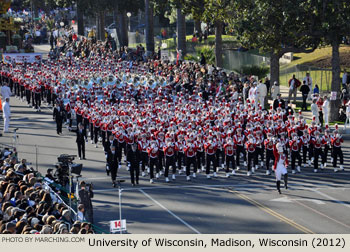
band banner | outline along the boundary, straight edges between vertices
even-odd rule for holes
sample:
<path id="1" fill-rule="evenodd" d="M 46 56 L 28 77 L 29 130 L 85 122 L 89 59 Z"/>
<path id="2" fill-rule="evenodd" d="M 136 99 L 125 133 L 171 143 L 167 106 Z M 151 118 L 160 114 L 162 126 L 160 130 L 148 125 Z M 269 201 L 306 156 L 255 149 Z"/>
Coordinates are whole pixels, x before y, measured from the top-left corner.
<path id="1" fill-rule="evenodd" d="M 23 62 L 32 63 L 37 63 L 41 61 L 42 59 L 42 54 L 40 53 L 4 53 L 3 56 L 3 62 L 9 64 L 14 63 L 12 62 L 21 63 L 25 63 Z"/>

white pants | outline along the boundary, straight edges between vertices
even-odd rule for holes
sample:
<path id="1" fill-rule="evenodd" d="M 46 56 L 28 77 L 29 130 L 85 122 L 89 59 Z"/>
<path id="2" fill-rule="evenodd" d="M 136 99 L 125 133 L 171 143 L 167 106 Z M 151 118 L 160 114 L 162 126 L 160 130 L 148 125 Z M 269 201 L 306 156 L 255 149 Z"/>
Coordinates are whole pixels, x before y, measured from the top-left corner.
<path id="1" fill-rule="evenodd" d="M 275 171 L 276 181 L 280 181 L 282 176 L 283 175 L 287 174 L 287 170 L 285 166 L 281 166 L 277 165 L 277 167 Z"/>
<path id="2" fill-rule="evenodd" d="M 329 118 L 328 120 L 329 116 L 329 113 L 327 112 L 328 113 L 324 113 L 324 123 L 327 124 L 329 123 Z"/>
<path id="3" fill-rule="evenodd" d="M 3 131 L 6 132 L 8 132 L 9 131 L 10 117 L 4 117 L 4 127 Z"/>
<path id="4" fill-rule="evenodd" d="M 262 104 L 263 109 L 264 108 L 264 104 L 265 96 L 259 96 L 258 98 L 258 102 L 261 106 Z"/>

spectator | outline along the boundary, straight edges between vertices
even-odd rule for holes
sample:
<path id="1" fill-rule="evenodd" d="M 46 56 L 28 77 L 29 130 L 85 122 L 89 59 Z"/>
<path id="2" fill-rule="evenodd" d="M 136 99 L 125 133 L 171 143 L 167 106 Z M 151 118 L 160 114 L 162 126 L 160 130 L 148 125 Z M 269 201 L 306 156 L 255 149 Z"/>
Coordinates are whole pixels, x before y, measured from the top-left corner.
<path id="1" fill-rule="evenodd" d="M 310 73 L 306 73 L 306 77 L 304 78 L 303 82 L 305 82 L 307 86 L 308 86 L 310 91 L 309 91 L 308 95 L 308 99 L 311 100 L 311 94 L 313 81 L 311 75 L 310 77 Z"/>
<path id="2" fill-rule="evenodd" d="M 293 77 L 289 80 L 288 85 L 289 83 L 289 93 L 288 100 L 292 100 L 291 99 L 292 94 L 294 97 L 294 103 L 296 103 L 296 100 L 297 90 L 301 84 L 299 80 L 297 79 L 296 78 L 294 74 Z"/>
<path id="3" fill-rule="evenodd" d="M 81 188 L 78 193 L 79 195 L 79 203 L 84 205 L 85 213 L 85 218 L 91 223 L 93 223 L 93 209 L 92 205 L 91 198 L 93 198 L 92 183 L 87 189 L 86 183 L 83 181 L 81 181 L 80 184 L 80 188 Z"/>
<path id="4" fill-rule="evenodd" d="M 316 83 L 314 90 L 313 88 L 313 92 L 314 96 L 316 93 L 318 95 L 320 91 L 318 86 Z"/>
<path id="5" fill-rule="evenodd" d="M 313 121 L 314 119 L 317 125 L 319 124 L 319 110 L 317 104 L 316 105 L 317 100 L 315 99 L 313 99 L 311 106 L 311 110 L 313 117 Z"/>
<path id="6" fill-rule="evenodd" d="M 306 101 L 310 92 L 309 84 L 308 86 L 306 82 L 304 79 L 303 84 L 300 88 L 301 94 L 302 92 L 302 97 L 303 101 L 301 109 L 303 111 L 307 111 L 307 105 Z"/>
<path id="7" fill-rule="evenodd" d="M 277 97 L 277 96 L 280 92 L 280 87 L 278 82 L 276 81 L 275 80 L 274 84 L 271 89 L 272 94 L 272 98 L 274 101 Z"/>

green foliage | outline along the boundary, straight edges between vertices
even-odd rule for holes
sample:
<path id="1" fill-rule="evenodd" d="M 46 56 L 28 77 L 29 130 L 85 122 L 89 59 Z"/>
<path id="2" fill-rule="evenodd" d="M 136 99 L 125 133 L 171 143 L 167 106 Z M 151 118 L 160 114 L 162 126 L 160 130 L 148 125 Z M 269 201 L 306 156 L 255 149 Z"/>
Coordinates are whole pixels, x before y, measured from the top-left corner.
<path id="1" fill-rule="evenodd" d="M 259 79 L 266 77 L 270 70 L 269 67 L 264 64 L 262 64 L 259 66 L 257 65 L 243 66 L 240 71 L 235 70 L 235 71 L 240 72 L 247 75 L 251 75 L 258 76 Z"/>
<path id="2" fill-rule="evenodd" d="M 184 56 L 184 60 L 191 61 L 199 62 L 199 60 L 198 56 L 196 56 L 192 54 L 187 54 Z"/>
<path id="3" fill-rule="evenodd" d="M 52 19 L 48 19 L 47 21 L 46 19 L 46 24 L 49 31 L 52 31 L 54 29 L 55 25 L 55 21 Z"/>
<path id="4" fill-rule="evenodd" d="M 207 64 L 214 64 L 215 62 L 214 48 L 211 46 L 201 46 L 196 48 L 197 55 L 200 61 L 201 55 L 202 52 L 203 54 L 206 59 Z"/>
<path id="5" fill-rule="evenodd" d="M 315 27 L 315 14 L 309 11 L 312 7 L 312 0 L 232 0 L 231 11 L 232 17 L 227 20 L 230 26 L 235 32 L 244 46 L 248 48 L 259 48 L 264 52 L 274 53 L 280 56 L 287 52 L 298 52 L 310 48 L 315 48 L 320 44 L 320 39 L 310 35 Z"/>

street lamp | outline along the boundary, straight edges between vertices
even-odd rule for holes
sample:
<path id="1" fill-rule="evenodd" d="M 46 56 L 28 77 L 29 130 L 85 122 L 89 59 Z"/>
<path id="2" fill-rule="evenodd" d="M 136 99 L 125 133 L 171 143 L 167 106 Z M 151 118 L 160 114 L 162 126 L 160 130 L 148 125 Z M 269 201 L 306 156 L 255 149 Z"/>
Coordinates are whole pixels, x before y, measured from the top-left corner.
<path id="1" fill-rule="evenodd" d="M 127 15 L 129 23 L 129 33 L 131 31 L 130 26 L 130 22 L 131 12 L 127 12 Z"/>

